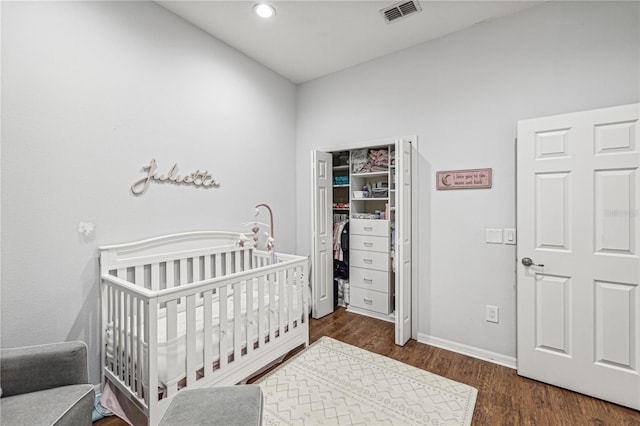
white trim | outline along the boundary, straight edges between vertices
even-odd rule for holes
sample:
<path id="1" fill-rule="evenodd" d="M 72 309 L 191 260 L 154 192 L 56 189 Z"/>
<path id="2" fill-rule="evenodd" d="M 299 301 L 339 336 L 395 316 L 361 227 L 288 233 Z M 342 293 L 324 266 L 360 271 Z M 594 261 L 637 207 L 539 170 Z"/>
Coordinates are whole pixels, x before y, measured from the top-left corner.
<path id="1" fill-rule="evenodd" d="M 366 316 L 377 319 L 392 323 L 395 323 L 396 319 L 394 313 L 387 315 L 380 313 L 356 307 L 349 305 L 346 310 L 351 313 L 355 313 L 361 315 Z"/>
<path id="2" fill-rule="evenodd" d="M 517 370 L 517 358 L 497 353 L 476 347 L 428 335 L 422 333 L 418 333 L 418 342 L 441 348 L 475 358 Z"/>
<path id="3" fill-rule="evenodd" d="M 418 156 L 419 152 L 418 147 L 418 136 L 414 135 L 409 137 L 411 141 L 412 150 L 411 157 L 411 192 L 411 218 L 412 239 L 411 248 L 412 253 L 411 264 L 411 294 L 412 301 L 411 312 L 412 318 L 411 325 L 412 331 L 410 337 L 417 340 L 418 335 L 419 315 L 418 303 L 419 299 L 418 275 L 419 261 L 419 234 L 418 205 L 419 183 Z"/>
<path id="4" fill-rule="evenodd" d="M 406 136 L 394 137 L 378 139 L 366 141 L 343 143 L 339 145 L 326 147 L 316 148 L 314 150 L 328 153 L 345 151 L 363 148 L 375 147 L 379 146 L 381 147 L 385 145 L 395 145 L 397 139 L 409 139 L 412 141 L 417 140 L 417 135 L 410 135 Z"/>
<path id="5" fill-rule="evenodd" d="M 103 389 L 103 387 L 101 383 L 94 385 L 94 391 L 96 395 L 101 394 Z"/>

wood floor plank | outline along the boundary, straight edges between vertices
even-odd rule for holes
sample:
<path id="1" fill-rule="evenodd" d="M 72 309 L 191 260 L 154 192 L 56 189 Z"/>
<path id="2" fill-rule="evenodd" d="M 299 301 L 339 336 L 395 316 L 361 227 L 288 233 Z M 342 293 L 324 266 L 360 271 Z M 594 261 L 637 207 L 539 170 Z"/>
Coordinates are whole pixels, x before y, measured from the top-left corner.
<path id="1" fill-rule="evenodd" d="M 640 426 L 640 412 L 553 386 L 518 376 L 515 370 L 410 340 L 404 347 L 394 345 L 394 327 L 391 323 L 351 313 L 340 307 L 336 312 L 319 320 L 310 319 L 310 343 L 314 342 L 325 335 L 341 341 L 397 360 L 448 378 L 478 388 L 478 395 L 473 418 L 473 425 L 500 425 L 545 426 L 549 425 L 576 426 L 589 425 Z M 125 422 L 114 417 L 108 417 L 95 423 L 96 426 L 126 426 Z M 287 355 L 287 360 L 301 349 Z M 256 381 L 259 376 L 249 382 Z"/>

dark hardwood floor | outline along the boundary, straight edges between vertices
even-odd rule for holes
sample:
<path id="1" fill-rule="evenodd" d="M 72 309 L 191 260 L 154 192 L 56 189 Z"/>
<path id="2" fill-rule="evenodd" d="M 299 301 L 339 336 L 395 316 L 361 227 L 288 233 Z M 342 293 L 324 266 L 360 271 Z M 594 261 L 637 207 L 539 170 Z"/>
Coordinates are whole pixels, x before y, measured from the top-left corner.
<path id="1" fill-rule="evenodd" d="M 394 344 L 394 329 L 393 324 L 347 312 L 340 307 L 336 312 L 319 320 L 310 320 L 310 339 L 311 343 L 325 336 L 386 356 L 431 372 L 473 386 L 479 390 L 473 418 L 473 425 L 616 425 L 631 425 L 640 426 L 640 412 L 518 376 L 515 370 L 410 340 L 403 348 Z M 126 426 L 125 422 L 113 417 L 108 417 L 93 424 L 99 426 Z M 287 355 L 287 359 L 299 351 Z"/>

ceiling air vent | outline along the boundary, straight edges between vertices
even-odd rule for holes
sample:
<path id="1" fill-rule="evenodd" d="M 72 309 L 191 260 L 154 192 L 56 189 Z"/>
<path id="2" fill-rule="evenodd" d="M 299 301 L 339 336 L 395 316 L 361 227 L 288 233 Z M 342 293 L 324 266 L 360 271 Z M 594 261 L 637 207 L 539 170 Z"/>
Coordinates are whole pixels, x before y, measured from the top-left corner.
<path id="1" fill-rule="evenodd" d="M 390 23 L 414 13 L 419 12 L 422 10 L 418 2 L 413 0 L 411 1 L 405 1 L 394 4 L 388 7 L 381 10 L 380 11 L 384 17 L 387 23 Z"/>

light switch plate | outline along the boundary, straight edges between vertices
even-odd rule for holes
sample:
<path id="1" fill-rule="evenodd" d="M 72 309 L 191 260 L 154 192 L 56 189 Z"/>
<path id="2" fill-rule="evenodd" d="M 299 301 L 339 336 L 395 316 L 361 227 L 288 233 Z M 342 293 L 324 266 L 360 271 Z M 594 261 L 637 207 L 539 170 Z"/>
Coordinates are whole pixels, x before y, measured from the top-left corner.
<path id="1" fill-rule="evenodd" d="M 517 241 L 516 236 L 516 230 L 514 229 L 505 229 L 503 230 L 503 234 L 504 244 L 506 244 L 515 245 Z"/>
<path id="2" fill-rule="evenodd" d="M 502 244 L 503 242 L 503 230 L 501 229 L 486 229 L 486 242 L 489 243 L 498 244 Z"/>

